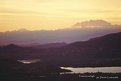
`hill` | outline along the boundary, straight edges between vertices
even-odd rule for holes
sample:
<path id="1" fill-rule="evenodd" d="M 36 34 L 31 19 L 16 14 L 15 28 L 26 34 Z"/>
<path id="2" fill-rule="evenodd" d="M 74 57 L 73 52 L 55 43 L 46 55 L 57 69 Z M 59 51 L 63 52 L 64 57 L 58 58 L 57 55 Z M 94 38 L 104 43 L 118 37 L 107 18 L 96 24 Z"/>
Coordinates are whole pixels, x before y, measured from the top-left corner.
<path id="1" fill-rule="evenodd" d="M 117 33 L 114 33 L 99 37 L 93 38 L 87 41 L 80 41 L 69 44 L 68 44 L 65 46 L 53 48 L 38 48 L 26 47 L 22 47 L 14 45 L 11 45 L 0 47 L 0 54 L 4 56 L 10 56 L 10 57 L 18 60 L 23 59 L 40 59 L 41 63 L 52 64 L 50 65 L 67 66 L 121 66 L 121 42 L 120 44 L 121 38 L 121 32 Z"/>

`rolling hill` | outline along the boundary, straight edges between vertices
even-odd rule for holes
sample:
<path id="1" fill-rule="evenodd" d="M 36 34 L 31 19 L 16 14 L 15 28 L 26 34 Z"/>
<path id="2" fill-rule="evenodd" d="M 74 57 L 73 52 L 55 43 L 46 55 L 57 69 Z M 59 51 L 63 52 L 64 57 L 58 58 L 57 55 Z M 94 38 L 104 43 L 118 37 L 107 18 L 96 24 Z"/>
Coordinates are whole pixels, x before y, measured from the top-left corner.
<path id="1" fill-rule="evenodd" d="M 27 47 L 23 47 L 17 46 L 13 44 L 6 46 L 1 46 L 0 49 L 0 55 L 10 57 L 18 60 L 19 59 L 40 59 L 41 61 L 41 63 L 46 63 L 54 65 L 65 66 L 121 66 L 121 42 L 120 44 L 121 38 L 121 32 L 117 33 L 114 33 L 106 35 L 99 37 L 93 38 L 87 41 L 80 41 L 69 44 L 68 44 L 65 46 L 53 48 L 39 48 Z"/>

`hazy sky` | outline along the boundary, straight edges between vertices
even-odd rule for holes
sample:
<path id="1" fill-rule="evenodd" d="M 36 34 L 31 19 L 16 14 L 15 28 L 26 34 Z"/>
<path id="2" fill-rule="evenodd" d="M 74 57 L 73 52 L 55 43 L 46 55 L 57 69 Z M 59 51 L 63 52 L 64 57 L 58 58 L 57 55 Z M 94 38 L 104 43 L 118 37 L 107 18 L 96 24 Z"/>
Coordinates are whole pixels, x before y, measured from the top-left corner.
<path id="1" fill-rule="evenodd" d="M 121 22 L 121 0 L 0 0 L 0 31 L 6 31 L 17 30 L 23 28 L 25 28 L 31 30 L 39 30 L 44 29 L 48 30 L 59 29 L 69 27 L 78 22 L 79 22 L 92 19 L 103 19 L 114 24 L 120 24 Z"/>

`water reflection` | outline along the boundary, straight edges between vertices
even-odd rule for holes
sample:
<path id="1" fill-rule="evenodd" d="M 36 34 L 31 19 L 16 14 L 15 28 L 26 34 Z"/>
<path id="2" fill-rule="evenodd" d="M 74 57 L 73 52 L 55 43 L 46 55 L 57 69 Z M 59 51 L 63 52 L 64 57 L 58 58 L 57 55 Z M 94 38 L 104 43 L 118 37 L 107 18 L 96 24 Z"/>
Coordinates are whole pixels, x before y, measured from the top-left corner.
<path id="1" fill-rule="evenodd" d="M 88 73 L 86 72 L 91 73 L 101 72 L 106 73 L 121 73 L 121 67 L 99 67 L 91 68 L 93 67 L 88 67 L 80 68 L 82 67 L 77 68 L 71 67 L 60 67 L 63 69 L 67 69 L 73 71 L 70 73 Z"/>
<path id="2" fill-rule="evenodd" d="M 40 62 L 40 59 L 30 59 L 28 60 L 17 60 L 20 62 L 26 64 L 28 64 Z"/>

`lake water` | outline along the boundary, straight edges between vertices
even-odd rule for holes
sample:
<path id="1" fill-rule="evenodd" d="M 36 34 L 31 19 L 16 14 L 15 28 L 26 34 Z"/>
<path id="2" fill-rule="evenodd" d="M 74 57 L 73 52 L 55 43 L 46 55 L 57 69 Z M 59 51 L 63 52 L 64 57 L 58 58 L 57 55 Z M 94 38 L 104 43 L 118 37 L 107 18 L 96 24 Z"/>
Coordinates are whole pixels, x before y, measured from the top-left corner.
<path id="1" fill-rule="evenodd" d="M 86 72 L 93 73 L 97 72 L 110 73 L 121 73 L 121 67 L 94 67 L 96 68 L 88 67 L 82 67 L 78 68 L 70 67 L 60 67 L 63 69 L 67 69 L 73 71 L 70 73 L 88 73 Z"/>
<path id="2" fill-rule="evenodd" d="M 31 59 L 29 60 L 16 60 L 18 61 L 25 64 L 28 64 L 40 62 L 40 59 Z"/>

